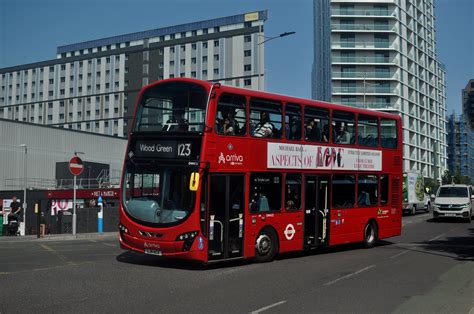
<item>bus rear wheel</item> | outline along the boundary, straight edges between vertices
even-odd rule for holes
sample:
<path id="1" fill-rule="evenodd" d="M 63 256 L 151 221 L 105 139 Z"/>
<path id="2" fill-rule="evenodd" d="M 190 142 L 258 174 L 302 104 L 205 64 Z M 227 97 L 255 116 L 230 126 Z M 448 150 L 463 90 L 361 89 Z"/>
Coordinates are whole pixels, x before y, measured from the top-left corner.
<path id="1" fill-rule="evenodd" d="M 259 234 L 256 241 L 255 246 L 255 255 L 254 260 L 259 263 L 268 262 L 273 260 L 278 251 L 278 241 L 277 236 L 273 229 L 265 228 Z"/>
<path id="2" fill-rule="evenodd" d="M 377 240 L 378 236 L 377 228 L 374 222 L 369 221 L 366 225 L 364 229 L 364 241 L 363 243 L 365 248 L 370 248 L 374 246 Z"/>

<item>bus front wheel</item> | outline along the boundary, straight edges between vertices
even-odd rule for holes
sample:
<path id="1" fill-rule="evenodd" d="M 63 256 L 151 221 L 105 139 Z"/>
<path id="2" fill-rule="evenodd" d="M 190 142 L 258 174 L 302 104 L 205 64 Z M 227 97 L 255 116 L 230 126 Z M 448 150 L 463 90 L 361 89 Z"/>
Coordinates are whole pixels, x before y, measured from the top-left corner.
<path id="1" fill-rule="evenodd" d="M 371 221 L 369 221 L 366 225 L 364 229 L 364 247 L 369 248 L 373 247 L 375 244 L 377 240 L 378 235 L 377 232 L 377 227 L 375 223 Z"/>
<path id="2" fill-rule="evenodd" d="M 278 241 L 277 236 L 273 229 L 269 228 L 264 228 L 259 234 L 256 240 L 255 247 L 255 261 L 260 263 L 263 262 L 269 262 L 273 260 L 275 256 L 278 252 Z"/>

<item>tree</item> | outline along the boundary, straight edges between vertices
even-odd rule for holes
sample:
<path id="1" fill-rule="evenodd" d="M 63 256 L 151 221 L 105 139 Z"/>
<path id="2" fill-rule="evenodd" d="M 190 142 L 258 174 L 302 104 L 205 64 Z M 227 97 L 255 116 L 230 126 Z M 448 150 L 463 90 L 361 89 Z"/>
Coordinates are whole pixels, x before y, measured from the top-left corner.
<path id="1" fill-rule="evenodd" d="M 442 176 L 442 184 L 451 184 L 453 181 L 453 177 L 450 171 L 449 170 L 445 170 Z"/>
<path id="2" fill-rule="evenodd" d="M 429 189 L 428 194 L 435 194 L 439 186 L 439 185 L 438 181 L 432 178 L 426 178 L 425 176 L 424 180 L 425 192 L 427 187 Z"/>

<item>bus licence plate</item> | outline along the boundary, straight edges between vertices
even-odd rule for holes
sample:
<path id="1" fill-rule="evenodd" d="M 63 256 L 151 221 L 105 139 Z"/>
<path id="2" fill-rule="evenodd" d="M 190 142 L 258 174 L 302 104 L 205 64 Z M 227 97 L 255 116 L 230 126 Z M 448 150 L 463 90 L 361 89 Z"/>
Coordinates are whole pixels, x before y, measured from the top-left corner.
<path id="1" fill-rule="evenodd" d="M 160 256 L 162 255 L 162 252 L 157 250 L 147 249 L 144 250 L 145 254 L 155 255 Z"/>

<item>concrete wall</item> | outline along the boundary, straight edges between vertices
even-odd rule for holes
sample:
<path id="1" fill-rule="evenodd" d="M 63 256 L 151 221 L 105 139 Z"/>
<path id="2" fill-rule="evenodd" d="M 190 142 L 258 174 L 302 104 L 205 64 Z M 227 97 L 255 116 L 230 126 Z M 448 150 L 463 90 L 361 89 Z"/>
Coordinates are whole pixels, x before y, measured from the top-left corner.
<path id="1" fill-rule="evenodd" d="M 111 176 L 120 177 L 126 146 L 126 139 L 111 136 L 99 135 L 79 131 L 75 131 L 8 120 L 0 119 L 0 190 L 18 190 L 23 188 L 25 150 L 20 144 L 27 144 L 27 168 L 28 188 L 48 188 L 55 178 L 56 162 L 67 162 L 73 155 L 75 151 L 84 152 L 80 157 L 85 161 L 109 164 Z"/>

